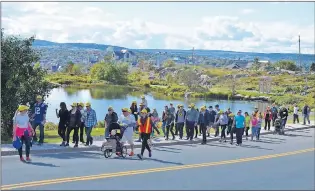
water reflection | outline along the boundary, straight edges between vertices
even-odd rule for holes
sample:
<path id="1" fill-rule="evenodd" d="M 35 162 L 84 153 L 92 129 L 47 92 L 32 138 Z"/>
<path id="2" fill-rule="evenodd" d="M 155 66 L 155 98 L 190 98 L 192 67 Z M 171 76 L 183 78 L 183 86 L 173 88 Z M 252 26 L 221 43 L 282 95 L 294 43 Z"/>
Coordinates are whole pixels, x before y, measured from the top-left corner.
<path id="1" fill-rule="evenodd" d="M 232 112 L 235 112 L 240 109 L 244 111 L 252 112 L 257 105 L 260 111 L 264 111 L 268 104 L 261 102 L 235 101 L 228 100 L 202 99 L 187 99 L 183 98 L 177 99 L 162 94 L 154 93 L 148 93 L 147 90 L 143 91 L 139 91 L 132 88 L 126 87 L 112 86 L 108 86 L 103 88 L 92 88 L 88 89 L 68 87 L 66 88 L 56 88 L 52 90 L 50 95 L 46 101 L 48 103 L 47 120 L 53 122 L 58 122 L 58 120 L 55 113 L 55 109 L 59 107 L 60 102 L 64 102 L 68 105 L 68 109 L 73 102 L 90 102 L 95 110 L 96 111 L 98 120 L 103 120 L 109 106 L 113 106 L 117 112 L 120 117 L 121 113 L 121 108 L 130 107 L 132 101 L 135 100 L 139 103 L 141 102 L 140 96 L 145 94 L 148 104 L 151 109 L 156 108 L 160 116 L 161 115 L 165 105 L 168 105 L 172 102 L 176 107 L 179 104 L 183 104 L 186 109 L 190 103 L 195 103 L 198 108 L 204 105 L 213 107 L 217 104 L 219 104 L 221 109 L 226 110 L 230 107 Z"/>

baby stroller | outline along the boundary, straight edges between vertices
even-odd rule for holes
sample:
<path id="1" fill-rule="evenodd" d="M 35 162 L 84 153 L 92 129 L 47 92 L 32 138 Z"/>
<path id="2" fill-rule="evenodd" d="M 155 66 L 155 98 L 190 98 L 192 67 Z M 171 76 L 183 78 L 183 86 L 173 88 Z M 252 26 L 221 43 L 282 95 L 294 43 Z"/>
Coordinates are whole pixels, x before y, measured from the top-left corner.
<path id="1" fill-rule="evenodd" d="M 127 147 L 123 145 L 124 144 L 120 142 L 122 138 L 123 130 L 123 128 L 119 128 L 121 129 L 114 129 L 110 131 L 110 136 L 105 138 L 107 141 L 104 146 L 104 157 L 107 158 L 111 157 L 114 151 L 118 156 L 125 158 L 126 158 L 127 154 Z"/>
<path id="2" fill-rule="evenodd" d="M 275 134 L 284 135 L 284 131 L 283 127 L 282 120 L 279 116 L 275 121 L 274 126 L 275 124 L 275 129 L 273 134 Z"/>

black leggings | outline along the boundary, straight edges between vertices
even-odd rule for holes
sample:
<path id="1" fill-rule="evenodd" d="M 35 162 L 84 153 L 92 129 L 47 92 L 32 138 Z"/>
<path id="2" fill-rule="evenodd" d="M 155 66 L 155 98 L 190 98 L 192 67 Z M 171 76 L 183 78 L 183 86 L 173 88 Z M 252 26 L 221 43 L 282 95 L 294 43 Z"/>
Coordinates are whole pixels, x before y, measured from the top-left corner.
<path id="1" fill-rule="evenodd" d="M 169 136 L 169 132 L 171 132 L 173 138 L 175 138 L 173 130 L 174 125 L 172 122 L 171 124 L 166 126 L 166 138 L 167 140 Z"/>
<path id="2" fill-rule="evenodd" d="M 198 135 L 198 126 L 194 126 L 195 132 L 195 139 Z"/>
<path id="3" fill-rule="evenodd" d="M 79 128 L 77 127 L 68 127 L 67 130 L 67 137 L 66 135 L 67 139 L 67 143 L 69 144 L 69 140 L 71 131 L 74 130 L 73 139 L 75 140 L 72 140 L 76 143 L 74 144 L 78 144 L 79 140 L 78 132 Z"/>
<path id="4" fill-rule="evenodd" d="M 248 133 L 250 128 L 249 127 L 245 127 L 245 131 L 244 131 L 247 138 L 249 134 Z"/>
<path id="5" fill-rule="evenodd" d="M 267 128 L 267 124 L 268 126 L 268 130 L 270 130 L 270 126 L 271 120 L 267 119 L 265 119 L 265 125 L 264 129 L 266 130 Z"/>
<path id="6" fill-rule="evenodd" d="M 145 150 L 145 147 L 150 153 L 151 151 L 151 150 L 148 144 L 148 139 L 150 139 L 150 133 L 141 133 L 142 144 L 141 151 L 141 153 L 142 157 Z"/>
<path id="7" fill-rule="evenodd" d="M 66 140 L 66 131 L 67 129 L 65 124 L 61 123 L 59 123 L 58 128 L 58 134 L 62 139 L 64 143 Z"/>
<path id="8" fill-rule="evenodd" d="M 221 125 L 221 138 L 226 138 L 225 132 L 227 125 Z"/>
<path id="9" fill-rule="evenodd" d="M 21 139 L 22 143 L 22 147 L 19 149 L 18 150 L 19 156 L 22 157 L 23 144 L 25 144 L 26 150 L 26 157 L 29 157 L 30 151 L 30 137 L 26 136 L 22 136 Z"/>

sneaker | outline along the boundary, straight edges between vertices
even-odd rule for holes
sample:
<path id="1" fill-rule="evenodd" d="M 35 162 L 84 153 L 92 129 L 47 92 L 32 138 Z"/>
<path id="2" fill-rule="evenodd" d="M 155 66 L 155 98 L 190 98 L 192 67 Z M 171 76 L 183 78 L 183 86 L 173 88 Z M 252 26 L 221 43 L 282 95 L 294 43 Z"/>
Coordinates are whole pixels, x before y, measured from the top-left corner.
<path id="1" fill-rule="evenodd" d="M 140 160 L 144 159 L 143 158 L 142 155 L 138 154 L 137 155 Z"/>
<path id="2" fill-rule="evenodd" d="M 173 137 L 172 140 L 175 140 L 175 137 Z"/>
<path id="3" fill-rule="evenodd" d="M 222 139 L 220 139 L 219 142 L 222 142 Z"/>
<path id="4" fill-rule="evenodd" d="M 225 139 L 224 142 L 227 142 Z"/>
<path id="5" fill-rule="evenodd" d="M 40 146 L 42 146 L 44 144 L 40 142 L 39 141 L 37 145 Z"/>
<path id="6" fill-rule="evenodd" d="M 130 152 L 129 156 L 134 156 L 134 152 Z"/>
<path id="7" fill-rule="evenodd" d="M 149 152 L 149 157 L 152 157 L 152 152 Z"/>
<path id="8" fill-rule="evenodd" d="M 61 146 L 65 146 L 65 143 L 63 142 L 59 145 Z"/>
<path id="9" fill-rule="evenodd" d="M 28 158 L 27 156 L 26 161 L 30 162 L 31 160 L 29 156 Z"/>
<path id="10" fill-rule="evenodd" d="M 69 146 L 69 143 L 67 143 L 66 142 L 65 147 Z"/>
<path id="11" fill-rule="evenodd" d="M 20 157 L 20 161 L 24 162 L 26 160 L 22 157 Z"/>
<path id="12" fill-rule="evenodd" d="M 74 148 L 77 148 L 78 146 L 78 144 L 76 144 L 75 143 Z"/>
<path id="13" fill-rule="evenodd" d="M 241 146 L 238 144 L 236 144 L 236 146 Z"/>
<path id="14" fill-rule="evenodd" d="M 231 145 L 233 145 L 233 142 L 230 142 Z"/>

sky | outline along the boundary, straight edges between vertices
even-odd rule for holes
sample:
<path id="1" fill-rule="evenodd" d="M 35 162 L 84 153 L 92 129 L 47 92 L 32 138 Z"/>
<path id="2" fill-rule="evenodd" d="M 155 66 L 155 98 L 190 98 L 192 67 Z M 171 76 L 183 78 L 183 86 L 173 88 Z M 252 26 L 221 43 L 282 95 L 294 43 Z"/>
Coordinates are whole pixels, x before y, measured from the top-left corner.
<path id="1" fill-rule="evenodd" d="M 63 43 L 70 42 L 92 43 L 113 45 L 141 49 L 193 49 L 220 50 L 250 52 L 281 53 L 298 53 L 298 35 L 301 34 L 301 52 L 307 54 L 314 54 L 314 33 L 315 2 L 309 2 L 48 2 L 1 2 L 1 24 L 7 34 L 20 35 L 24 37 L 35 35 L 37 39 Z"/>

